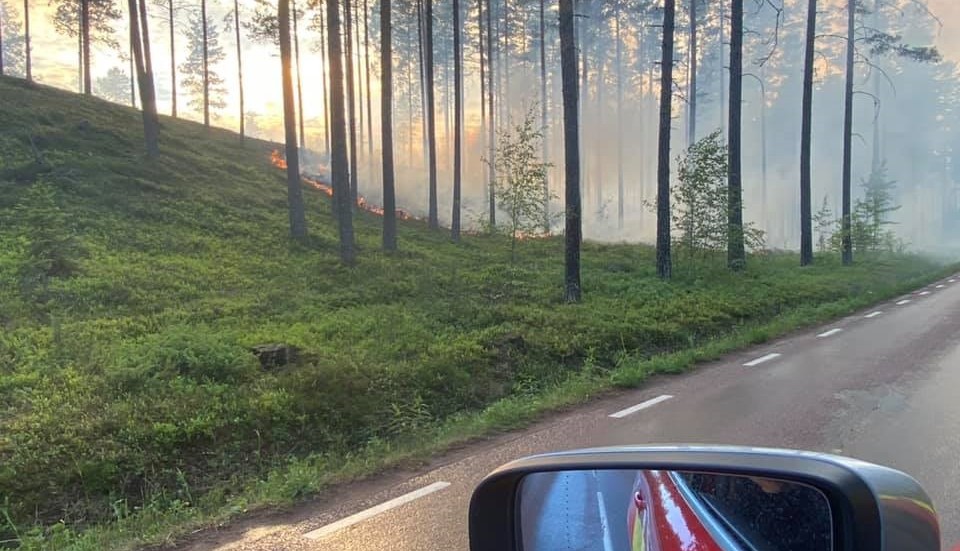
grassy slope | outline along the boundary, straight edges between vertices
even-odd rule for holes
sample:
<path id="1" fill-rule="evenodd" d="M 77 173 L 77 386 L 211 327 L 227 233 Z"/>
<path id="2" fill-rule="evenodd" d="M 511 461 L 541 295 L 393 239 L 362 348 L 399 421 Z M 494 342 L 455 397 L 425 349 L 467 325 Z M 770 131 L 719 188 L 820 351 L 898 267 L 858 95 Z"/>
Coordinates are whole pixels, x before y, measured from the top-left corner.
<path id="1" fill-rule="evenodd" d="M 801 271 L 791 255 L 754 258 L 746 274 L 730 275 L 717 261 L 680 264 L 670 285 L 655 279 L 652 250 L 643 246 L 585 244 L 583 256 L 585 303 L 573 306 L 560 303 L 562 243 L 556 239 L 523 242 L 517 264 L 510 265 L 508 244 L 500 238 L 470 237 L 458 246 L 414 221 L 401 225 L 401 253 L 390 257 L 379 252 L 378 218 L 363 213 L 357 223 L 361 257 L 356 269 L 339 266 L 327 198 L 307 192 L 311 244 L 297 247 L 287 241 L 283 175 L 268 164 L 269 145 L 185 122 L 163 119 L 162 157 L 154 162 L 142 158 L 139 115 L 135 111 L 45 88 L 27 89 L 18 81 L 0 78 L 0 175 L 21 174 L 32 159 L 30 135 L 55 170 L 41 178 L 54 185 L 84 250 L 76 276 L 53 282 L 49 302 L 39 305 L 20 295 L 16 274 L 27 229 L 14 219 L 11 208 L 23 198 L 27 184 L 0 180 L 0 511 L 0 539 L 18 539 L 30 547 L 101 549 L 142 541 L 159 542 L 185 525 L 233 514 L 249 506 L 295 498 L 336 480 L 368 472 L 392 460 L 526 420 L 539 411 L 581 399 L 612 384 L 633 385 L 655 370 L 679 370 L 698 360 L 891 293 L 938 270 L 932 263 L 915 257 L 888 257 L 841 270 L 832 258 Z M 287 342 L 303 349 L 297 366 L 262 372 L 247 348 L 265 342 Z M 76 538 L 74 529 L 101 525 Z"/>

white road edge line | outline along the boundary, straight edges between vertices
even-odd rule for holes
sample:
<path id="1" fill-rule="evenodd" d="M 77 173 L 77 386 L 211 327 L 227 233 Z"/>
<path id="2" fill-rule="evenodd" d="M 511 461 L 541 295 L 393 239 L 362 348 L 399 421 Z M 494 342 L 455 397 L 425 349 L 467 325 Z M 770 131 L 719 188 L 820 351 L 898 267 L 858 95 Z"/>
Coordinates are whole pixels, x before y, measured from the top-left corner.
<path id="1" fill-rule="evenodd" d="M 896 303 L 896 305 L 901 306 L 909 303 L 912 301 L 909 299 L 905 299 Z"/>
<path id="2" fill-rule="evenodd" d="M 775 359 L 781 357 L 781 353 L 771 353 L 751 361 L 744 364 L 742 364 L 746 367 L 753 367 L 761 364 Z"/>
<path id="3" fill-rule="evenodd" d="M 610 532 L 607 513 L 602 492 L 598 491 L 596 493 L 598 506 L 598 510 L 601 522 L 603 534 L 603 543 L 605 551 L 614 551 L 614 548 L 612 540 L 612 536 Z"/>
<path id="4" fill-rule="evenodd" d="M 841 328 L 836 328 L 832 329 L 817 335 L 818 338 L 824 338 L 832 336 L 837 334 L 843 331 L 843 329 Z"/>
<path id="5" fill-rule="evenodd" d="M 449 482 L 440 481 L 388 501 L 307 533 L 303 537 L 314 540 L 320 540 L 338 531 L 364 521 L 387 511 L 451 486 Z"/>
<path id="6" fill-rule="evenodd" d="M 876 311 L 871 313 L 864 316 L 867 319 L 869 319 L 877 317 L 883 314 L 883 312 L 881 311 Z"/>
<path id="7" fill-rule="evenodd" d="M 620 419 L 655 405 L 673 398 L 673 395 L 663 395 L 650 399 L 641 403 L 619 411 L 609 415 L 610 418 Z"/>

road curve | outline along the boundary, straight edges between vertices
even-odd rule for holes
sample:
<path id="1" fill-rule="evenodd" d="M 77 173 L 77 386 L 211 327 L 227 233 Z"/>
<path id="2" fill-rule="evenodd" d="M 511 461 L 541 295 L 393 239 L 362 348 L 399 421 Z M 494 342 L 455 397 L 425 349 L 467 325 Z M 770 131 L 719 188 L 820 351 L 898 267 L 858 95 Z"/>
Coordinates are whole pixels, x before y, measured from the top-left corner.
<path id="1" fill-rule="evenodd" d="M 243 521 L 217 532 L 207 532 L 180 549 L 187 551 L 264 551 L 268 550 L 383 551 L 467 549 L 467 505 L 472 489 L 483 476 L 501 464 L 529 454 L 583 447 L 629 444 L 689 442 L 786 447 L 838 453 L 900 468 L 915 476 L 930 493 L 940 513 L 944 547 L 951 550 L 960 540 L 960 400 L 955 399 L 960 383 L 960 276 L 946 278 L 925 288 L 831 323 L 728 356 L 685 375 L 657 378 L 643 388 L 591 403 L 526 429 L 445 455 L 420 472 L 391 472 L 350 487 L 336 489 L 295 511 Z"/>

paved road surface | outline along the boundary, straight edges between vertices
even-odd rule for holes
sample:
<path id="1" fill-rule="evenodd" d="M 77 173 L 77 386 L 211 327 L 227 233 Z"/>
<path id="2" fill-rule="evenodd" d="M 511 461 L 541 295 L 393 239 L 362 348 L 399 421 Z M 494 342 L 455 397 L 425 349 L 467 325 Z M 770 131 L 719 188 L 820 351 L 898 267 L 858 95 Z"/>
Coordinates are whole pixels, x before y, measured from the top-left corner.
<path id="1" fill-rule="evenodd" d="M 636 474 L 628 471 L 570 471 L 553 473 L 537 473 L 526 478 L 523 483 L 520 498 L 523 540 L 525 549 L 547 551 L 606 551 L 629 548 L 626 515 Z"/>
<path id="2" fill-rule="evenodd" d="M 419 473 L 397 472 L 333 492 L 295 514 L 280 517 L 285 524 L 267 518 L 258 526 L 242 525 L 206 535 L 185 548 L 191 551 L 238 550 L 410 551 L 467 549 L 467 505 L 472 488 L 487 473 L 508 460 L 535 453 L 590 446 L 654 443 L 714 443 L 788 447 L 838 453 L 893 466 L 913 474 L 932 496 L 940 514 L 945 549 L 960 541 L 960 276 L 956 276 L 836 322 L 730 356 L 687 375 L 658 379 L 639 390 L 589 404 L 524 431 L 453 453 Z"/>

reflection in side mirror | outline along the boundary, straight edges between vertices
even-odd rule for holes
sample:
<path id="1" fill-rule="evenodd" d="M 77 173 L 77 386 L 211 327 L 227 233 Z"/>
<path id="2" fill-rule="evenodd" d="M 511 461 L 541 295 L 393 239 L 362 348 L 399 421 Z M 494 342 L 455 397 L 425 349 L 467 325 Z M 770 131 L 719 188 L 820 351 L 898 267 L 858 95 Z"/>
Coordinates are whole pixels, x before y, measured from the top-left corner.
<path id="1" fill-rule="evenodd" d="M 829 500 L 818 489 L 788 480 L 700 472 L 645 470 L 573 470 L 530 473 L 522 479 L 518 499 L 520 537 L 525 551 L 571 550 L 626 551 L 722 550 L 727 551 L 830 551 L 834 535 Z"/>

